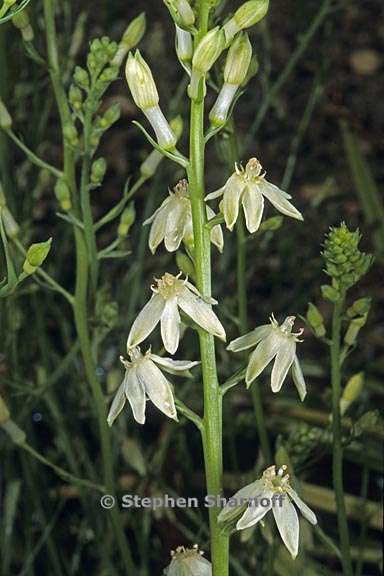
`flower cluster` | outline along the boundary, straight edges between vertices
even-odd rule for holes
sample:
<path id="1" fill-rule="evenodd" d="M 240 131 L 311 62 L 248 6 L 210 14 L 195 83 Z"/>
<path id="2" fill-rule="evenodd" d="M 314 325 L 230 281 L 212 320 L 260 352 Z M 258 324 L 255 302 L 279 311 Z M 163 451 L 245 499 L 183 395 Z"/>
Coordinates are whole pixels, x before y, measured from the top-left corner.
<path id="1" fill-rule="evenodd" d="M 165 572 L 166 576 L 212 576 L 212 566 L 210 562 L 203 557 L 204 552 L 199 549 L 197 544 L 190 548 L 186 548 L 183 546 L 179 546 L 176 550 L 171 552 L 172 560 Z"/>

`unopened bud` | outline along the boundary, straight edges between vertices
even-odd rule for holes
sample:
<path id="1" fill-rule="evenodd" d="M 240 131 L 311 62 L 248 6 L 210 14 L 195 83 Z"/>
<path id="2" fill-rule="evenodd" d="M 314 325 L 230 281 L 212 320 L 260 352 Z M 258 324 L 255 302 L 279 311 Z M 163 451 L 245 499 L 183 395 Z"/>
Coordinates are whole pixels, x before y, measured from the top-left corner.
<path id="1" fill-rule="evenodd" d="M 346 313 L 349 319 L 350 318 L 354 318 L 357 316 L 361 316 L 367 314 L 369 312 L 371 304 L 371 298 L 360 298 L 355 301 L 348 309 Z"/>
<path id="2" fill-rule="evenodd" d="M 18 225 L 9 209 L 6 206 L 2 208 L 1 207 L 0 212 L 4 227 L 6 233 L 8 237 L 12 239 L 17 237 L 19 233 L 19 225 Z"/>
<path id="3" fill-rule="evenodd" d="M 67 183 L 64 178 L 59 178 L 55 185 L 54 192 L 57 199 L 60 204 L 61 208 L 65 211 L 70 210 L 72 206 L 70 190 Z"/>
<path id="4" fill-rule="evenodd" d="M 199 88 L 200 82 L 212 67 L 221 54 L 225 46 L 225 39 L 223 31 L 220 27 L 216 27 L 208 32 L 201 40 L 195 50 L 192 61 L 192 73 L 189 88 L 189 97 L 196 100 L 199 96 Z"/>
<path id="5" fill-rule="evenodd" d="M 128 52 L 138 44 L 142 38 L 145 32 L 146 26 L 146 20 L 145 13 L 143 12 L 140 14 L 130 22 L 123 35 L 118 46 L 118 49 L 111 63 L 115 66 L 120 67 L 122 63 Z"/>
<path id="6" fill-rule="evenodd" d="M 46 242 L 42 242 L 33 244 L 28 248 L 25 261 L 23 265 L 23 271 L 27 274 L 32 274 L 42 265 L 49 253 L 51 247 L 52 239 L 53 238 L 49 238 Z"/>
<path id="7" fill-rule="evenodd" d="M 12 17 L 12 22 L 15 27 L 20 30 L 22 37 L 25 42 L 31 42 L 34 37 L 34 33 L 30 23 L 30 21 L 26 10 L 23 10 Z"/>
<path id="8" fill-rule="evenodd" d="M 245 79 L 248 70 L 252 55 L 252 47 L 247 34 L 239 34 L 229 49 L 224 70 L 224 84 L 221 89 L 209 116 L 211 123 L 215 125 L 221 125 L 225 123 L 231 106 L 239 86 L 240 86 Z"/>
<path id="9" fill-rule="evenodd" d="M 120 118 L 121 111 L 119 104 L 116 103 L 111 105 L 102 117 L 98 119 L 97 125 L 99 128 L 106 129 L 108 128 Z"/>
<path id="10" fill-rule="evenodd" d="M 96 185 L 100 185 L 105 175 L 107 167 L 107 163 L 105 159 L 106 158 L 101 157 L 94 161 L 91 168 L 91 173 L 90 177 L 91 183 Z"/>
<path id="11" fill-rule="evenodd" d="M 126 237 L 131 227 L 135 220 L 136 214 L 133 201 L 123 212 L 120 218 L 120 222 L 119 223 L 117 232 L 119 237 L 122 238 Z"/>
<path id="12" fill-rule="evenodd" d="M 324 324 L 324 320 L 322 314 L 314 304 L 310 303 L 309 302 L 306 317 L 309 324 L 316 336 L 321 337 L 325 336 L 326 332 Z"/>
<path id="13" fill-rule="evenodd" d="M 354 401 L 355 401 L 359 398 L 364 386 L 364 373 L 360 372 L 351 377 L 348 381 L 343 392 L 342 396 L 340 400 L 340 410 L 342 416 Z"/>
<path id="14" fill-rule="evenodd" d="M 159 104 L 159 98 L 155 82 L 153 78 L 152 73 L 148 65 L 142 57 L 138 49 L 134 55 L 130 52 L 125 69 L 127 82 L 133 98 L 137 106 L 144 111 L 148 108 L 152 108 Z"/>
<path id="15" fill-rule="evenodd" d="M 86 70 L 80 67 L 81 66 L 76 66 L 74 74 L 74 80 L 81 88 L 86 89 L 89 87 L 89 76 Z"/>
<path id="16" fill-rule="evenodd" d="M 189 0 L 163 0 L 168 9 L 175 23 L 182 28 L 189 28 L 194 25 L 195 19 L 195 15 L 188 1 Z"/>
<path id="17" fill-rule="evenodd" d="M 227 44 L 231 41 L 234 36 L 241 30 L 251 27 L 261 20 L 267 13 L 269 6 L 269 0 L 250 0 L 241 6 L 240 6 L 233 16 L 224 26 L 224 30 Z"/>
<path id="18" fill-rule="evenodd" d="M 82 94 L 80 88 L 73 84 L 70 86 L 69 93 L 69 101 L 72 107 L 75 112 L 79 112 L 82 108 L 82 103 L 83 99 Z"/>
<path id="19" fill-rule="evenodd" d="M 180 251 L 178 251 L 176 255 L 176 263 L 178 268 L 184 275 L 188 276 L 194 280 L 196 278 L 196 274 L 194 266 L 192 261 L 191 260 L 187 255 Z"/>
<path id="20" fill-rule="evenodd" d="M 183 29 L 176 25 L 176 52 L 179 59 L 184 64 L 188 63 L 192 60 L 193 52 L 193 44 L 192 37 L 191 33 Z"/>
<path id="21" fill-rule="evenodd" d="M 253 55 L 245 78 L 242 84 L 243 86 L 247 85 L 252 78 L 258 73 L 260 66 L 259 61 L 256 55 Z"/>
<path id="22" fill-rule="evenodd" d="M 77 132 L 76 128 L 73 124 L 69 124 L 69 123 L 64 125 L 63 132 L 65 138 L 68 143 L 73 147 L 77 147 L 79 143 L 78 133 Z"/>
<path id="23" fill-rule="evenodd" d="M 368 314 L 363 315 L 355 318 L 351 320 L 344 338 L 344 343 L 351 347 L 356 341 L 358 335 L 361 329 L 366 323 Z"/>
<path id="24" fill-rule="evenodd" d="M 0 99 L 0 128 L 4 129 L 5 130 L 9 130 L 12 126 L 12 119 L 6 107 L 1 98 Z"/>
<path id="25" fill-rule="evenodd" d="M 323 298 L 328 300 L 334 303 L 338 302 L 340 298 L 340 294 L 338 290 L 334 287 L 329 285 L 322 285 L 321 287 L 321 291 Z"/>

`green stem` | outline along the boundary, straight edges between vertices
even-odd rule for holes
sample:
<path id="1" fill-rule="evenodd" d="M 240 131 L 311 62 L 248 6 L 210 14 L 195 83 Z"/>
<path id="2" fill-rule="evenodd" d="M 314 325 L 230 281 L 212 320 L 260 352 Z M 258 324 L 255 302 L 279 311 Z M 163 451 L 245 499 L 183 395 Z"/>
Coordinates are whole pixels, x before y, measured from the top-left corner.
<path id="1" fill-rule="evenodd" d="M 15 134 L 12 129 L 8 129 L 4 131 L 9 137 L 25 154 L 28 159 L 34 164 L 40 168 L 44 169 L 48 171 L 57 178 L 62 178 L 63 174 L 60 170 L 49 164 L 40 158 L 21 141 Z"/>
<path id="2" fill-rule="evenodd" d="M 87 248 L 83 232 L 75 225 L 74 230 L 76 249 L 76 277 L 75 300 L 73 307 L 76 327 L 87 378 L 90 386 L 96 407 L 100 433 L 104 475 L 104 482 L 108 492 L 113 494 L 115 486 L 111 443 L 104 398 L 101 386 L 96 374 L 96 366 L 93 356 L 88 324 L 88 305 L 87 301 L 89 266 Z M 47 48 L 51 79 L 58 107 L 62 129 L 71 118 L 70 112 L 60 72 L 57 44 L 55 21 L 54 5 L 52 0 L 44 0 L 44 12 L 46 28 Z M 125 537 L 121 516 L 117 508 L 110 510 L 110 516 L 121 556 L 128 572 L 134 574 L 135 570 L 128 544 Z M 75 176 L 75 164 L 73 151 L 66 143 L 63 136 L 64 154 L 64 173 L 72 194 L 75 210 L 78 215 L 79 209 Z"/>
<path id="3" fill-rule="evenodd" d="M 206 208 L 204 200 L 204 161 L 205 152 L 204 129 L 204 97 L 191 101 L 190 146 L 190 162 L 187 169 L 190 189 L 195 247 L 195 261 L 197 281 L 197 287 L 204 296 L 211 296 L 211 251 L 209 231 L 206 227 Z M 211 495 L 220 495 L 222 491 L 222 475 L 223 471 L 222 452 L 222 398 L 217 377 L 214 337 L 203 330 L 199 330 L 199 335 L 204 391 L 204 413 L 202 434 L 205 464 L 207 492 Z M 217 519 L 219 508 L 209 508 L 209 514 L 211 545 L 211 556 L 213 567 L 213 576 L 228 576 L 229 550 L 228 536 L 222 534 Z M 199 36 L 207 30 L 209 12 L 209 8 L 205 2 L 200 3 L 200 21 Z"/>
<path id="4" fill-rule="evenodd" d="M 332 321 L 331 369 L 332 389 L 332 416 L 333 438 L 333 482 L 335 494 L 340 542 L 340 548 L 342 556 L 342 564 L 344 576 L 352 576 L 353 574 L 351 561 L 349 536 L 344 496 L 343 477 L 343 459 L 342 436 L 342 429 L 340 409 L 341 385 L 340 352 L 341 324 L 341 317 L 343 305 L 343 298 L 335 304 Z"/>

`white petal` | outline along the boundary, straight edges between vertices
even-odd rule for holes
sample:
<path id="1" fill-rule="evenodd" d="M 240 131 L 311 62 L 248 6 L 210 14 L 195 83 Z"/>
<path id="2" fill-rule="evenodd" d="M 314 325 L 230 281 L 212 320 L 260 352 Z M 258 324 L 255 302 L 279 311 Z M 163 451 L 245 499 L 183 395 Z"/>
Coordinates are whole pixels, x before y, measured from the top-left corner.
<path id="1" fill-rule="evenodd" d="M 195 286 L 188 281 L 186 281 L 185 284 L 189 289 L 191 291 L 207 303 L 212 305 L 216 305 L 219 303 L 214 298 L 210 297 L 203 296 L 198 290 Z"/>
<path id="2" fill-rule="evenodd" d="M 260 480 L 257 480 L 245 486 L 236 492 L 227 503 L 220 512 L 218 516 L 218 522 L 225 522 L 230 520 L 237 515 L 238 511 L 246 505 L 245 500 L 251 498 L 257 497 L 262 490 L 263 486 Z M 235 505 L 236 501 L 239 504 Z M 244 500 L 244 503 L 241 502 Z"/>
<path id="3" fill-rule="evenodd" d="M 169 196 L 168 202 L 160 208 L 154 219 L 150 230 L 148 242 L 150 250 L 154 254 L 159 244 L 164 240 L 166 229 L 167 220 L 169 212 L 172 207 L 171 199 Z"/>
<path id="4" fill-rule="evenodd" d="M 169 417 L 173 419 L 177 420 L 177 415 L 171 385 L 157 366 L 149 358 L 140 363 L 137 369 L 137 373 L 140 380 L 144 386 L 146 392 L 150 400 L 154 403 L 156 407 Z"/>
<path id="5" fill-rule="evenodd" d="M 275 207 L 278 210 L 282 213 L 286 215 L 299 220 L 303 220 L 303 216 L 287 199 L 280 189 L 267 181 L 263 180 L 259 185 L 262 193 Z"/>
<path id="6" fill-rule="evenodd" d="M 210 333 L 225 341 L 226 337 L 225 331 L 222 325 L 216 315 L 208 304 L 200 297 L 194 294 L 185 286 L 184 290 L 178 295 L 178 303 L 181 309 L 197 324 Z"/>
<path id="7" fill-rule="evenodd" d="M 159 294 L 154 294 L 138 315 L 131 328 L 127 341 L 127 347 L 128 349 L 138 345 L 151 333 L 159 321 L 165 306 L 165 299 Z"/>
<path id="8" fill-rule="evenodd" d="M 317 518 L 313 511 L 308 507 L 298 495 L 295 490 L 288 486 L 286 489 L 288 493 L 292 499 L 299 509 L 301 513 L 311 524 L 316 525 L 317 523 Z"/>
<path id="9" fill-rule="evenodd" d="M 236 174 L 233 174 L 226 183 L 223 201 L 223 213 L 227 228 L 232 231 L 238 216 L 239 208 L 240 201 L 242 193 L 244 189 L 244 183 L 242 178 Z"/>
<path id="10" fill-rule="evenodd" d="M 178 249 L 185 234 L 186 228 L 189 220 L 191 220 L 190 203 L 188 199 L 177 199 L 175 198 L 172 205 L 172 209 L 169 211 L 166 226 L 164 241 L 167 251 L 172 252 L 176 251 Z"/>
<path id="11" fill-rule="evenodd" d="M 293 380 L 299 394 L 300 400 L 304 402 L 307 392 L 306 385 L 303 373 L 296 354 L 292 366 L 292 374 Z"/>
<path id="12" fill-rule="evenodd" d="M 210 238 L 212 243 L 217 247 L 221 254 L 223 252 L 224 244 L 224 239 L 222 229 L 220 225 L 216 225 L 211 229 L 210 234 Z M 216 216 L 215 212 L 208 206 L 207 207 L 207 215 L 208 221 Z"/>
<path id="13" fill-rule="evenodd" d="M 138 377 L 136 368 L 132 368 L 126 372 L 128 372 L 126 385 L 125 392 L 127 398 L 130 404 L 135 420 L 140 424 L 145 424 L 145 415 L 146 399 L 145 390 L 143 385 Z"/>
<path id="14" fill-rule="evenodd" d="M 299 540 L 299 522 L 297 512 L 285 493 L 282 500 L 282 505 L 277 501 L 273 507 L 273 512 L 278 529 L 282 539 L 285 545 L 291 554 L 293 558 L 296 558 L 298 552 Z"/>
<path id="15" fill-rule="evenodd" d="M 223 186 L 223 187 L 205 196 L 205 201 L 208 201 L 220 197 L 224 194 L 225 186 Z"/>
<path id="16" fill-rule="evenodd" d="M 273 392 L 278 392 L 280 390 L 289 370 L 293 363 L 296 351 L 296 344 L 294 340 L 286 338 L 286 341 L 281 344 L 277 353 L 272 371 L 271 380 L 271 387 Z"/>
<path id="17" fill-rule="evenodd" d="M 151 353 L 150 357 L 153 362 L 160 366 L 166 371 L 172 374 L 180 376 L 189 376 L 192 374 L 188 371 L 192 368 L 200 364 L 200 361 L 190 361 L 174 360 L 170 358 L 165 357 L 161 357 L 152 353 Z"/>
<path id="18" fill-rule="evenodd" d="M 108 414 L 107 421 L 109 426 L 111 426 L 117 417 L 121 412 L 125 404 L 126 399 L 125 394 L 125 389 L 126 381 L 128 374 L 128 369 L 125 374 L 124 379 L 122 383 L 119 387 L 115 395 Z"/>
<path id="19" fill-rule="evenodd" d="M 153 214 L 143 222 L 143 226 L 147 225 L 153 222 L 156 216 L 162 212 L 163 210 L 172 199 L 171 195 L 170 197 L 169 195 L 163 202 L 160 206 L 161 207 L 157 208 Z"/>
<path id="20" fill-rule="evenodd" d="M 272 329 L 270 324 L 266 324 L 268 325 L 263 325 L 256 328 L 252 331 L 234 340 L 228 345 L 227 350 L 231 351 L 236 352 L 242 351 L 257 345 L 261 340 L 267 337 L 271 329 Z"/>
<path id="21" fill-rule="evenodd" d="M 251 354 L 247 368 L 246 377 L 246 383 L 248 387 L 273 359 L 277 353 L 281 343 L 281 339 L 274 329 L 272 330 L 267 337 L 262 340 L 252 354 Z"/>
<path id="22" fill-rule="evenodd" d="M 261 520 L 272 507 L 272 500 L 273 492 L 271 491 L 264 490 L 260 494 L 256 494 L 252 497 L 259 497 L 259 502 L 257 504 L 249 505 L 247 509 L 236 525 L 236 528 L 239 530 L 248 528 L 254 525 Z M 260 502 L 262 498 L 268 498 L 268 506 L 262 506 Z"/>
<path id="23" fill-rule="evenodd" d="M 177 297 L 174 296 L 166 300 L 165 306 L 161 318 L 161 335 L 166 350 L 171 354 L 175 353 L 179 345 L 180 329 L 180 317 L 177 304 Z"/>
<path id="24" fill-rule="evenodd" d="M 256 232 L 259 228 L 263 213 L 264 205 L 264 200 L 262 195 L 259 190 L 257 184 L 252 186 L 248 185 L 245 190 L 242 196 L 242 202 L 246 223 L 247 228 L 250 233 Z"/>

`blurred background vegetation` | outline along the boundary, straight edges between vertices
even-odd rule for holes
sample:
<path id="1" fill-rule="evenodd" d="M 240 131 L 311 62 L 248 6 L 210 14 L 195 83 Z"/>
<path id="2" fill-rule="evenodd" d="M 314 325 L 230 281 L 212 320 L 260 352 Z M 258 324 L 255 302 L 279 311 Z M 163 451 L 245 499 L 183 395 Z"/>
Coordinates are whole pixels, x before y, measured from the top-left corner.
<path id="1" fill-rule="evenodd" d="M 356 573 L 374 576 L 381 573 L 382 422 L 379 412 L 383 405 L 384 282 L 382 265 L 384 252 L 383 179 L 383 9 L 380 0 L 272 0 L 268 17 L 251 31 L 251 39 L 261 67 L 236 106 L 234 121 L 241 159 L 258 156 L 272 181 L 291 193 L 306 222 L 276 219 L 247 240 L 247 267 L 250 327 L 265 323 L 271 311 L 280 319 L 289 313 L 305 316 L 309 300 L 318 305 L 327 321 L 332 309 L 320 300 L 320 286 L 325 280 L 320 248 L 329 226 L 344 220 L 350 228 L 361 228 L 363 250 L 375 253 L 375 264 L 351 296 L 371 296 L 373 303 L 367 325 L 361 331 L 357 348 L 346 364 L 344 380 L 362 370 L 365 376 L 363 391 L 346 417 L 345 487 Z M 61 298 L 40 282 L 27 281 L 11 296 L 0 302 L 0 389 L 18 426 L 26 432 L 29 444 L 55 464 L 77 476 L 101 483 L 99 442 L 96 420 L 69 308 Z M 112 533 L 106 530 L 108 514 L 100 509 L 98 492 L 62 480 L 48 467 L 21 450 L 0 433 L 1 550 L 0 573 L 5 575 L 75 575 L 90 570 L 107 576 L 128 573 L 118 559 Z M 183 173 L 165 160 L 155 175 L 135 196 L 136 221 L 123 245 L 129 256 L 102 260 L 102 281 L 90 319 L 94 350 L 98 358 L 98 372 L 108 403 L 123 374 L 118 362 L 131 322 L 148 296 L 152 277 L 177 270 L 174 257 L 161 249 L 151 258 L 142 221 L 157 208 Z M 291 383 L 273 398 L 265 375 L 260 382 L 272 449 L 287 451 L 302 486 L 304 499 L 315 509 L 324 533 L 337 541 L 334 498 L 331 478 L 330 393 L 327 351 L 307 328 L 300 351 L 309 391 L 305 404 L 301 404 Z M 162 1 L 72 1 L 57 2 L 57 22 L 62 62 L 67 85 L 75 64 L 84 64 L 90 40 L 105 34 L 118 41 L 129 21 L 144 9 L 148 28 L 140 46 L 154 73 L 167 118 L 180 114 L 187 123 L 186 77 L 174 54 L 173 25 Z M 167 420 L 150 404 L 146 426 L 137 426 L 127 408 L 112 429 L 115 469 L 121 492 L 155 496 L 161 494 L 203 497 L 205 491 L 200 439 L 192 424 L 182 419 L 179 426 Z M 71 226 L 56 214 L 61 211 L 53 192 L 54 178 L 32 165 L 0 131 L 0 176 L 9 207 L 20 226 L 20 237 L 25 245 L 53 236 L 53 247 L 43 268 L 72 291 L 75 265 Z M 15 131 L 29 147 L 56 167 L 62 164 L 62 152 L 57 110 L 46 68 L 33 60 L 12 23 L 0 24 L 0 94 L 13 118 Z M 139 575 L 160 574 L 169 561 L 169 552 L 178 545 L 199 543 L 208 553 L 206 509 L 191 510 L 123 511 L 125 530 Z M 97 220 L 121 198 L 127 178 L 137 179 L 139 167 L 151 149 L 131 120 L 141 119 L 122 74 L 105 96 L 103 108 L 117 102 L 121 107 L 121 118 L 102 140 L 99 152 L 109 161 L 103 186 L 91 192 L 94 215 Z M 259 529 L 232 539 L 231 574 L 242 576 L 253 574 L 339 574 L 339 561 L 330 541 L 302 524 L 303 542 L 299 558 L 293 564 L 278 542 L 265 546 L 269 535 Z M 240 385 L 225 398 L 225 489 L 229 495 L 254 476 L 262 463 L 251 395 Z M 237 336 L 236 236 L 225 232 L 225 252 L 214 256 L 214 290 L 230 338 Z M 225 131 L 209 144 L 206 179 L 209 192 L 222 185 L 230 172 L 229 134 Z M 28 10 L 35 36 L 33 45 L 38 54 L 45 55 L 44 19 L 40 0 L 31 0 Z M 186 383 L 177 383 L 179 396 L 199 413 L 202 407 L 199 377 Z M 220 377 L 224 382 L 242 363 L 219 344 Z M 198 343 L 192 333 L 181 344 L 180 358 L 198 358 Z M 99 248 L 107 247 L 117 236 L 114 223 L 100 233 Z M 238 4 L 223 0 L 218 13 L 229 12 Z"/>

